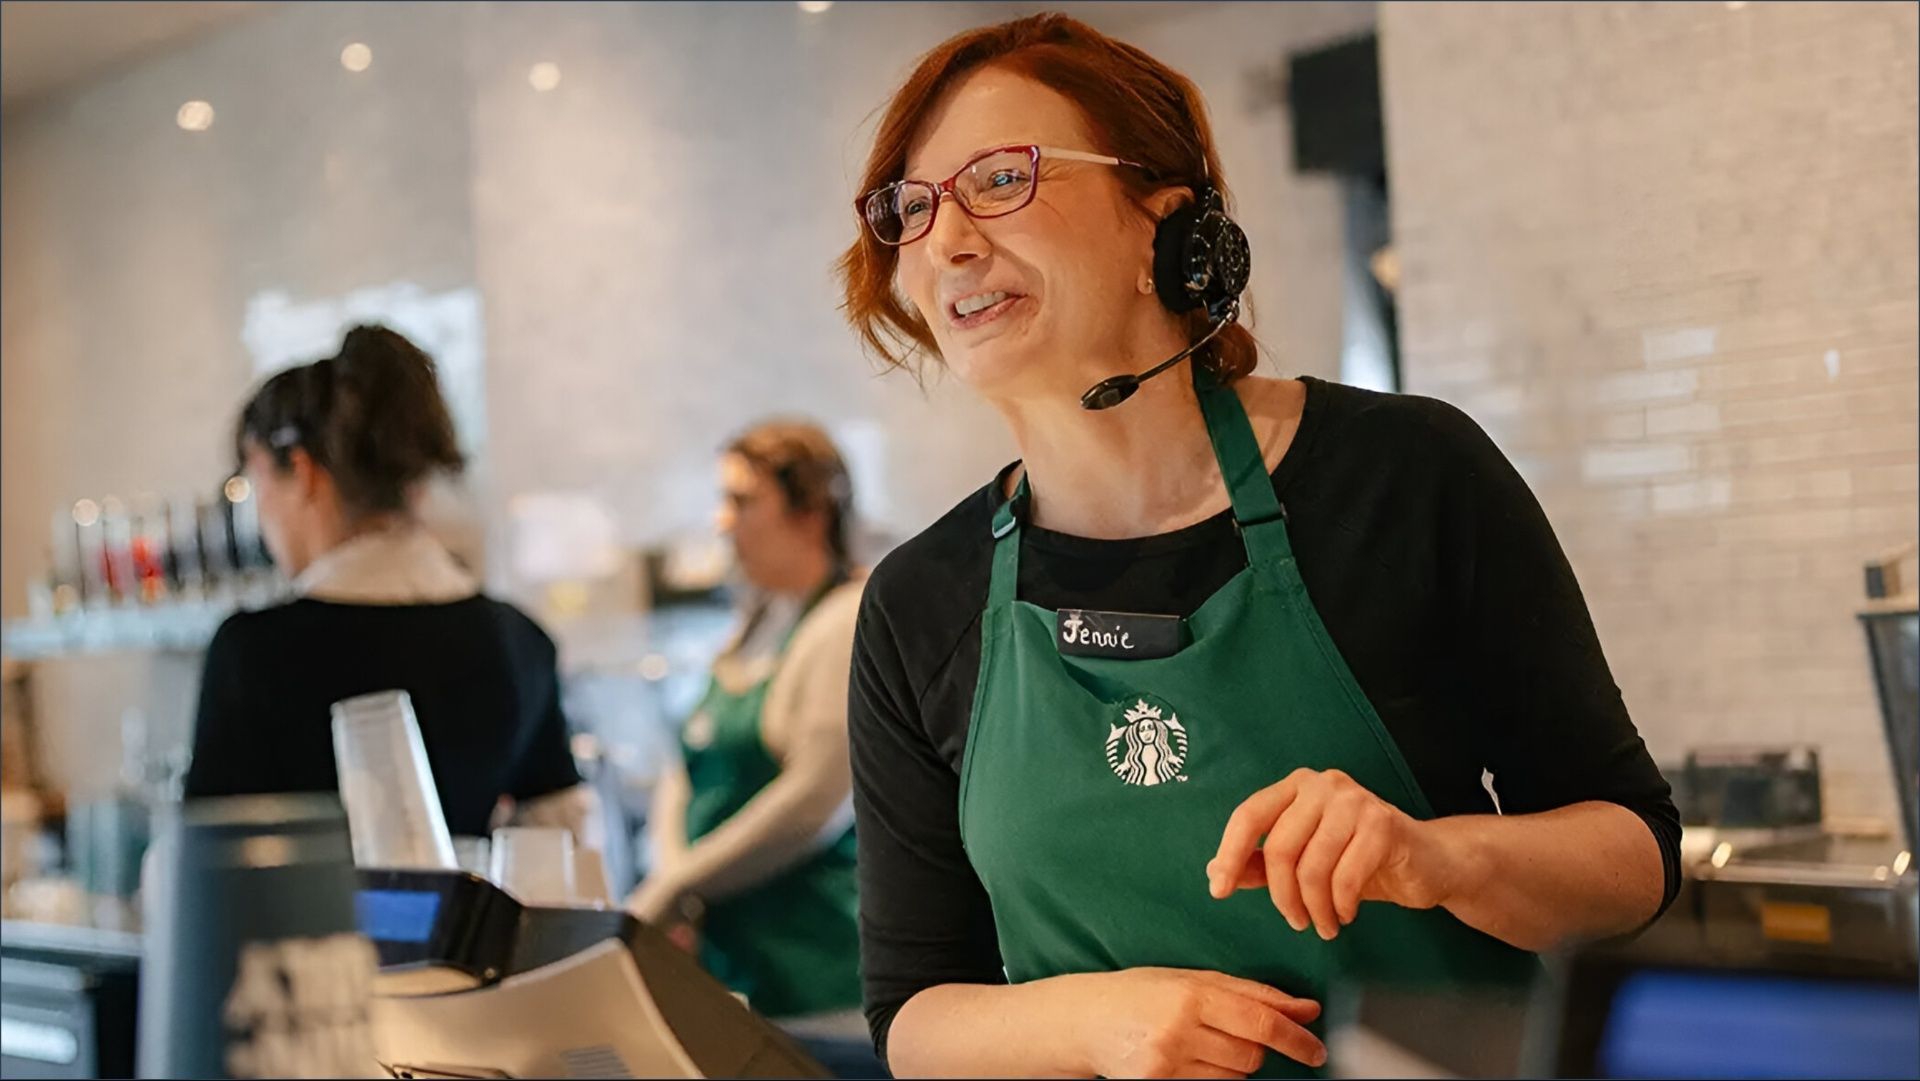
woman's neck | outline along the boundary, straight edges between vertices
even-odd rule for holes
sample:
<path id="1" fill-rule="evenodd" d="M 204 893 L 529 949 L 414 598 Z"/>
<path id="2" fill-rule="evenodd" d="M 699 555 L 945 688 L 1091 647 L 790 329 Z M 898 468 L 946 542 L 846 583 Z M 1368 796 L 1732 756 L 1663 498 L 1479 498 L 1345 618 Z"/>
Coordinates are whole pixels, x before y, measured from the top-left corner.
<path id="1" fill-rule="evenodd" d="M 1031 521 L 1048 529 L 1095 539 L 1120 539 L 1169 532 L 1202 521 L 1228 507 L 1229 500 L 1189 373 L 1180 367 L 1144 384 L 1128 401 L 1105 411 L 1086 411 L 1075 398 L 1027 398 L 997 402 L 1021 451 L 1033 494 Z M 1250 380 L 1236 386 L 1253 420 L 1255 435 L 1271 468 L 1296 430 L 1305 390 L 1299 383 Z"/>
<path id="2" fill-rule="evenodd" d="M 825 589 L 833 577 L 838 565 L 831 553 L 823 548 L 808 547 L 795 553 L 795 565 L 789 578 L 780 587 L 769 591 L 774 595 L 790 599 L 804 604 Z"/>
<path id="3" fill-rule="evenodd" d="M 343 512 L 317 522 L 314 527 L 314 542 L 308 566 L 342 546 L 356 539 L 378 533 L 400 531 L 413 524 L 413 517 L 403 512 L 388 512 L 373 514 L 350 515 Z"/>

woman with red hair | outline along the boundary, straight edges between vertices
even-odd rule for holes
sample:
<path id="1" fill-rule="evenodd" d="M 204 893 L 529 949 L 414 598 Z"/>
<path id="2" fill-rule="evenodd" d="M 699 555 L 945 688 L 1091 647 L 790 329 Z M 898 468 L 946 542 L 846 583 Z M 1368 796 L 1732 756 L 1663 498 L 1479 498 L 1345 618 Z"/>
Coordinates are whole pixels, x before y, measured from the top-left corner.
<path id="1" fill-rule="evenodd" d="M 1064 16 L 1042 15 L 964 33 L 927 54 L 884 111 L 857 201 L 861 234 L 841 260 L 848 317 L 872 349 L 899 366 L 929 353 L 1000 411 L 1022 459 L 880 564 L 867 585 L 856 639 L 850 710 L 866 1007 L 877 1044 L 897 1075 L 1243 1076 L 1319 1069 L 1321 1004 L 1336 979 L 1439 981 L 1528 978 L 1536 951 L 1568 940 L 1627 933 L 1655 918 L 1676 891 L 1678 822 L 1667 788 L 1622 705 L 1573 575 L 1539 506 L 1511 466 L 1469 418 L 1436 401 L 1254 374 L 1256 342 L 1236 320 L 1249 266 L 1200 96 L 1191 82 L 1144 53 Z"/>

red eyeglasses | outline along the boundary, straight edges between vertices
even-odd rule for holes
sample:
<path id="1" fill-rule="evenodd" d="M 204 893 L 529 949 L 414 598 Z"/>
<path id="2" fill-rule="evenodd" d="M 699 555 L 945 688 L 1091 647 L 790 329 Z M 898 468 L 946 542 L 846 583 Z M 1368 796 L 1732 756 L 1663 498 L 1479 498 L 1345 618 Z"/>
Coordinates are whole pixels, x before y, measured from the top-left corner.
<path id="1" fill-rule="evenodd" d="M 856 200 L 856 208 L 877 240 L 891 247 L 908 244 L 926 235 L 931 229 L 943 196 L 950 193 L 965 213 L 976 219 L 998 218 L 1018 211 L 1031 203 L 1038 186 L 1038 167 L 1042 158 L 1140 168 L 1139 163 L 1083 151 L 1032 145 L 1013 145 L 982 152 L 945 181 L 902 180 L 872 191 Z"/>

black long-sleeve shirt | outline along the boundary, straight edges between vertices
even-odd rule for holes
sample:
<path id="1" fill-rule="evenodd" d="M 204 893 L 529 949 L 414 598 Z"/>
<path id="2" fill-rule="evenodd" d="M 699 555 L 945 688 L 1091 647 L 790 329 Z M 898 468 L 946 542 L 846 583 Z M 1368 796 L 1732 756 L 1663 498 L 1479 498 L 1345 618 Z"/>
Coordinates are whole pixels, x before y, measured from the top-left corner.
<path id="1" fill-rule="evenodd" d="M 331 704 L 359 694 L 405 689 L 410 695 L 449 830 L 454 835 L 484 835 L 499 796 L 530 800 L 580 783 L 561 710 L 554 643 L 536 624 L 512 606 L 481 595 L 448 603 L 392 605 L 346 604 L 307 598 L 256 612 L 236 614 L 223 623 L 206 652 L 192 760 L 185 782 L 186 797 L 339 790 L 331 734 Z"/>
<path id="2" fill-rule="evenodd" d="M 1428 398 L 1381 394 L 1307 378 L 1306 405 L 1297 434 L 1273 475 L 1305 586 L 1332 638 L 1439 815 L 1495 812 L 1482 775 L 1486 770 L 1505 814 L 1533 813 L 1588 800 L 1616 802 L 1641 816 L 1657 841 L 1666 867 L 1662 911 L 1678 890 L 1680 824 L 1667 784 L 1643 744 L 1610 673 L 1577 582 L 1544 514 L 1526 484 L 1484 432 L 1458 409 Z M 893 1015 L 915 992 L 940 984 L 1005 982 L 989 900 L 959 841 L 959 773 L 980 662 L 980 620 L 989 587 L 991 518 L 1005 495 L 990 483 L 881 562 L 866 587 L 854 654 L 849 718 L 858 828 L 863 972 L 868 1019 L 882 1052 Z M 1245 565 L 1245 552 L 1227 511 L 1190 528 L 1136 540 L 1088 540 L 1030 526 L 1023 530 L 1018 596 L 1037 605 L 1189 615 Z"/>

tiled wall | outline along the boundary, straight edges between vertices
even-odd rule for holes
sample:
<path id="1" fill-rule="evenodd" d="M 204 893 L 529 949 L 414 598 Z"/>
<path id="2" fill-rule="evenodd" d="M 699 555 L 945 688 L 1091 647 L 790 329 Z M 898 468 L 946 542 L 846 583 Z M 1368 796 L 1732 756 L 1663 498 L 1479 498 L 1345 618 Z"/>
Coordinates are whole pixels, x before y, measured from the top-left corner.
<path id="1" fill-rule="evenodd" d="M 828 267 L 853 228 L 849 201 L 874 111 L 919 53 L 955 30 L 1041 7 L 1034 4 L 845 4 L 813 17 L 784 2 L 747 4 L 291 4 L 6 121 L 4 140 L 4 394 L 4 543 L 0 545 L 0 612 L 22 612 L 25 576 L 43 570 L 47 514 L 82 494 L 206 491 L 228 465 L 227 426 L 259 363 L 245 325 L 264 306 L 353 307 L 369 288 L 414 287 L 425 298 L 477 298 L 482 341 L 471 374 L 486 432 L 470 487 L 499 581 L 514 495 L 580 491 L 606 502 L 633 544 L 703 527 L 711 504 L 711 455 L 732 430 L 767 411 L 802 411 L 832 423 L 860 446 L 865 509 L 898 534 L 931 520 L 1013 455 L 996 418 L 959 386 L 876 377 L 840 320 Z M 1338 202 L 1327 181 L 1291 176 L 1285 115 L 1265 80 L 1291 51 L 1368 27 L 1371 3 L 1095 5 L 1078 12 L 1186 68 L 1210 95 L 1225 157 L 1257 245 L 1253 324 L 1287 371 L 1338 372 Z M 216 105 L 213 128 L 189 135 L 171 122 L 180 103 L 196 97 Z M 373 46 L 372 68 L 350 75 L 337 59 L 352 40 Z M 559 86 L 536 93 L 527 74 L 540 61 L 559 66 Z"/>
<path id="2" fill-rule="evenodd" d="M 1487 428 L 1535 486 L 1581 578 L 1617 679 L 1651 747 L 1666 761 L 1701 743 L 1808 741 L 1821 746 L 1832 813 L 1889 815 L 1894 806 L 1862 632 L 1853 617 L 1863 598 L 1861 563 L 1916 534 L 1919 343 L 1916 337 L 1916 6 L 1906 3 L 1384 4 L 1380 13 L 1395 235 L 1403 269 L 1401 321 L 1407 389 L 1455 401 Z"/>
<path id="3" fill-rule="evenodd" d="M 601 495 L 641 534 L 703 527 L 715 445 L 746 418 L 768 408 L 799 410 L 867 436 L 866 511 L 907 532 L 939 515 L 1014 455 L 994 416 L 964 389 L 934 375 L 924 393 L 902 374 L 880 378 L 849 344 L 826 265 L 853 235 L 848 205 L 876 112 L 915 56 L 951 31 L 1035 5 L 846 5 L 817 20 L 793 10 L 663 5 L 640 12 L 497 5 L 475 22 L 473 51 L 476 248 L 489 321 L 492 467 L 502 493 L 569 487 Z M 1210 95 L 1229 171 L 1259 251 L 1254 286 L 1257 328 L 1285 370 L 1337 372 L 1339 205 L 1328 181 L 1292 176 L 1285 115 L 1258 76 L 1280 65 L 1288 49 L 1371 25 L 1371 4 L 1202 5 L 1162 18 L 1172 6 L 1099 5 L 1086 15 L 1190 72 Z M 554 56 L 568 77 L 552 95 L 529 95 L 520 74 L 534 56 Z"/>

